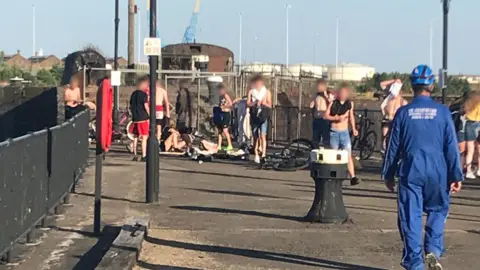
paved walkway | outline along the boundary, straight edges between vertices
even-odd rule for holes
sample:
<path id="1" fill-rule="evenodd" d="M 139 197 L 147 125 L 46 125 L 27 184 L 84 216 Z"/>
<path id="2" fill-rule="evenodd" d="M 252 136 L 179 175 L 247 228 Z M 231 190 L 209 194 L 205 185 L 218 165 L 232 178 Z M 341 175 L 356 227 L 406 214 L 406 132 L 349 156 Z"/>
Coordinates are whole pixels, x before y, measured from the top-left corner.
<path id="1" fill-rule="evenodd" d="M 365 165 L 360 176 L 366 180 L 360 187 L 345 187 L 344 194 L 349 213 L 353 223 L 338 226 L 304 223 L 298 221 L 309 209 L 313 196 L 313 184 L 307 171 L 293 173 L 261 172 L 251 168 L 239 165 L 205 163 L 201 165 L 188 161 L 168 159 L 162 162 L 161 192 L 163 196 L 160 205 L 151 208 L 153 230 L 145 246 L 137 269 L 399 269 L 401 245 L 396 226 L 396 196 L 386 191 L 378 179 L 377 167 Z M 480 236 L 478 231 L 480 220 L 478 212 L 480 183 L 468 184 L 467 190 L 455 197 L 447 226 L 445 263 L 446 269 L 479 269 L 474 257 L 480 250 Z"/>
<path id="2" fill-rule="evenodd" d="M 152 205 L 144 205 L 144 163 L 132 163 L 128 154 L 112 153 L 108 159 L 104 171 L 103 223 L 107 226 L 106 235 L 110 235 L 127 215 L 149 215 L 151 222 L 151 227 L 136 269 L 343 269 L 399 269 L 401 245 L 396 227 L 396 205 L 395 194 L 387 192 L 379 181 L 376 164 L 365 164 L 360 175 L 366 180 L 358 187 L 345 187 L 344 195 L 352 223 L 337 226 L 305 223 L 298 221 L 309 209 L 313 196 L 313 183 L 307 171 L 284 173 L 272 171 L 261 171 L 244 164 L 207 163 L 199 164 L 191 161 L 172 158 L 162 158 L 161 163 L 160 203 Z M 103 237 L 100 241 L 91 234 L 93 212 L 94 166 L 87 170 L 77 194 L 72 197 L 72 204 L 65 216 L 58 218 L 57 226 L 45 232 L 45 237 L 39 245 L 29 248 L 25 254 L 25 261 L 16 266 L 1 267 L 17 270 L 38 269 L 91 269 L 100 259 L 110 240 Z M 452 209 L 447 223 L 445 269 L 479 269 L 474 256 L 480 253 L 480 213 L 480 181 L 468 184 L 465 190 L 453 199 Z"/>

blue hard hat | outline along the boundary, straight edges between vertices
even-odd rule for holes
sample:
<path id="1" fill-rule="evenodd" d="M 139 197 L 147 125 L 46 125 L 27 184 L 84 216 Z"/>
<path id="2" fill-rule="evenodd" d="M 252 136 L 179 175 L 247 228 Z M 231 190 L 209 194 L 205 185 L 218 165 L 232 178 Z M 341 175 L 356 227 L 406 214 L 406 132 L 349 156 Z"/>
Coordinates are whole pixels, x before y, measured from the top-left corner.
<path id="1" fill-rule="evenodd" d="M 412 85 L 431 85 L 434 83 L 435 77 L 432 70 L 429 66 L 421 64 L 421 65 L 416 66 L 410 75 L 410 81 Z"/>

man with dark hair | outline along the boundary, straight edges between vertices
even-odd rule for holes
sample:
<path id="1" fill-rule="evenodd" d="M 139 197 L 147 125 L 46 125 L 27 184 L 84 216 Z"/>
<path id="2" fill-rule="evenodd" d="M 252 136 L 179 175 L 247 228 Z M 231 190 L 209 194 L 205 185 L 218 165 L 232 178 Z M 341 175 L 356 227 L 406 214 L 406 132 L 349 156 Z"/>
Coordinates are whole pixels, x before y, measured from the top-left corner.
<path id="1" fill-rule="evenodd" d="M 324 119 L 324 114 L 326 110 L 329 103 L 329 99 L 327 91 L 327 82 L 323 79 L 318 79 L 316 83 L 316 93 L 312 100 L 310 104 L 310 108 L 312 109 L 313 118 L 312 123 L 312 141 L 319 145 L 329 145 L 329 139 L 330 125 L 328 121 Z"/>
<path id="2" fill-rule="evenodd" d="M 141 76 L 137 81 L 137 89 L 131 94 L 130 101 L 130 108 L 132 116 L 133 129 L 135 136 L 133 143 L 133 150 L 134 156 L 133 160 L 138 162 L 137 149 L 138 139 L 140 139 L 142 144 L 142 154 L 141 161 L 146 161 L 147 142 L 149 131 L 149 113 L 150 115 L 148 100 L 149 76 Z"/>
<path id="3" fill-rule="evenodd" d="M 388 189 L 393 192 L 395 187 L 394 177 L 398 169 L 398 226 L 404 246 L 401 264 L 406 270 L 423 270 L 425 263 L 429 270 L 438 270 L 442 269 L 439 259 L 443 252 L 443 232 L 449 209 L 450 194 L 459 192 L 462 185 L 463 177 L 454 126 L 450 113 L 447 107 L 432 100 L 430 96 L 434 86 L 434 75 L 431 69 L 425 65 L 418 65 L 409 76 L 415 97 L 410 104 L 400 107 L 396 113 L 393 120 L 388 141 L 386 153 L 382 170 L 382 176 Z M 422 211 L 427 214 L 425 229 L 424 245 L 422 245 Z"/>

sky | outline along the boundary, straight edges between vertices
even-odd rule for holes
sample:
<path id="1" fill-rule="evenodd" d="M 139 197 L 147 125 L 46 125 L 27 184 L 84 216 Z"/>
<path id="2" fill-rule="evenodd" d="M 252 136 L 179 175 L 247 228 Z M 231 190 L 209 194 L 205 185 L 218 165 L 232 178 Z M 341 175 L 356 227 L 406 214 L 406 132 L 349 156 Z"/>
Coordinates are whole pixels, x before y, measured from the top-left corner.
<path id="1" fill-rule="evenodd" d="M 417 64 L 430 62 L 430 20 L 433 26 L 433 67 L 436 71 L 442 65 L 442 6 L 439 0 L 205 0 L 201 0 L 196 42 L 215 44 L 229 48 L 238 56 L 240 26 L 239 13 L 243 13 L 243 26 L 242 59 L 244 63 L 252 61 L 286 63 L 286 4 L 291 4 L 289 30 L 289 63 L 335 64 L 336 17 L 339 21 L 339 62 L 358 63 L 373 66 L 380 72 L 409 72 Z M 33 52 L 33 5 L 36 5 L 36 49 L 42 48 L 45 54 L 54 54 L 61 58 L 89 43 L 98 46 L 106 56 L 113 56 L 114 46 L 114 0 L 1 0 L 3 13 L 0 17 L 0 50 L 4 50 L 6 54 L 13 54 L 19 49 L 24 56 L 31 56 Z M 452 0 L 449 21 L 449 72 L 453 74 L 479 74 L 480 52 L 479 48 L 480 0 Z M 159 33 L 164 44 L 180 43 L 191 16 L 195 0 L 157 0 Z M 127 22 L 128 0 L 120 0 L 119 56 L 127 56 Z M 146 0 L 135 0 L 140 9 L 140 20 L 136 19 L 136 43 L 138 43 L 138 29 L 140 25 L 142 41 L 147 33 Z M 144 50 L 136 44 L 135 57 Z M 142 62 L 147 59 L 141 55 Z"/>

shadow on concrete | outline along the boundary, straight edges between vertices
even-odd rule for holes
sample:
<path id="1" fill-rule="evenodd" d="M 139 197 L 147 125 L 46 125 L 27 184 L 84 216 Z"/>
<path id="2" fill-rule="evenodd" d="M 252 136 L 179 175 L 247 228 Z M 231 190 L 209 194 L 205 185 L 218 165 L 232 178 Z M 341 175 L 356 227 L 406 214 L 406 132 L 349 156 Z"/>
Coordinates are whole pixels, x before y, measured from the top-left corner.
<path id="1" fill-rule="evenodd" d="M 256 211 L 246 210 L 231 209 L 211 207 L 193 206 L 172 206 L 169 208 L 175 209 L 193 211 L 210 212 L 214 213 L 229 214 L 234 214 L 247 215 L 261 217 L 286 220 L 293 221 L 303 221 L 303 217 L 298 217 L 282 215 L 277 214 L 265 213 Z"/>
<path id="2" fill-rule="evenodd" d="M 194 171 L 188 170 L 168 169 L 161 168 L 161 171 L 165 171 L 181 173 L 195 174 L 208 175 L 226 177 L 249 179 L 262 180 L 268 181 L 285 182 L 292 182 L 294 183 L 299 181 L 297 181 L 280 179 L 268 178 L 261 177 L 255 176 L 250 176 L 238 174 L 230 174 L 214 172 Z"/>
<path id="3" fill-rule="evenodd" d="M 189 190 L 202 192 L 216 194 L 230 195 L 237 196 L 257 197 L 264 198 L 279 199 L 294 200 L 298 200 L 296 199 L 287 197 L 283 197 L 268 195 L 256 193 L 246 192 L 233 191 L 225 190 L 218 190 L 206 189 L 188 188 L 184 188 L 182 189 Z"/>
<path id="4" fill-rule="evenodd" d="M 313 185 L 309 185 L 293 184 L 282 184 L 285 185 L 295 187 L 303 187 L 310 188 L 314 189 L 316 187 Z"/>
<path id="5" fill-rule="evenodd" d="M 157 270 L 203 270 L 199 268 L 193 268 L 181 267 L 165 265 L 158 265 L 152 264 L 142 261 L 138 261 L 137 264 L 137 266 L 141 267 L 142 269 Z"/>
<path id="6" fill-rule="evenodd" d="M 95 245 L 87 252 L 82 256 L 78 262 L 71 270 L 76 270 L 95 269 L 101 261 L 103 257 L 111 246 L 113 242 L 119 233 L 121 228 L 108 225 L 104 227 L 104 228 L 100 237 Z"/>
<path id="7" fill-rule="evenodd" d="M 251 258 L 292 264 L 297 265 L 317 267 L 324 269 L 357 270 L 383 270 L 383 269 L 339 262 L 291 254 L 257 250 L 238 248 L 213 245 L 196 244 L 176 241 L 153 238 L 147 237 L 145 240 L 153 244 L 170 247 L 204 252 L 224 254 L 240 256 Z"/>
<path id="8" fill-rule="evenodd" d="M 87 227 L 83 230 L 72 229 L 59 227 L 55 226 L 50 226 L 49 228 L 56 231 L 65 232 L 76 233 L 81 235 L 85 237 L 92 238 L 96 238 L 99 236 L 95 234 L 90 230 L 89 231 Z"/>
<path id="9" fill-rule="evenodd" d="M 480 223 L 480 217 L 470 215 L 451 213 L 449 213 L 448 219 L 455 219 L 453 220 L 472 222 Z M 355 205 L 346 205 L 347 210 L 351 209 L 380 212 L 385 213 L 390 213 L 397 214 L 397 210 L 395 209 L 388 209 L 382 208 L 382 209 L 367 207 L 362 207 Z M 470 219 L 472 218 L 479 218 L 477 219 Z M 457 217 L 457 216 L 461 216 L 462 217 Z M 467 217 L 468 218 L 463 218 L 463 217 Z"/>
<path id="10" fill-rule="evenodd" d="M 124 198 L 117 198 L 104 195 L 102 195 L 102 199 L 110 200 L 121 201 L 132 203 L 145 203 L 142 201 L 137 201 Z M 96 194 L 87 193 L 77 192 L 73 194 L 75 194 L 83 196 L 94 197 L 95 195 Z"/>

